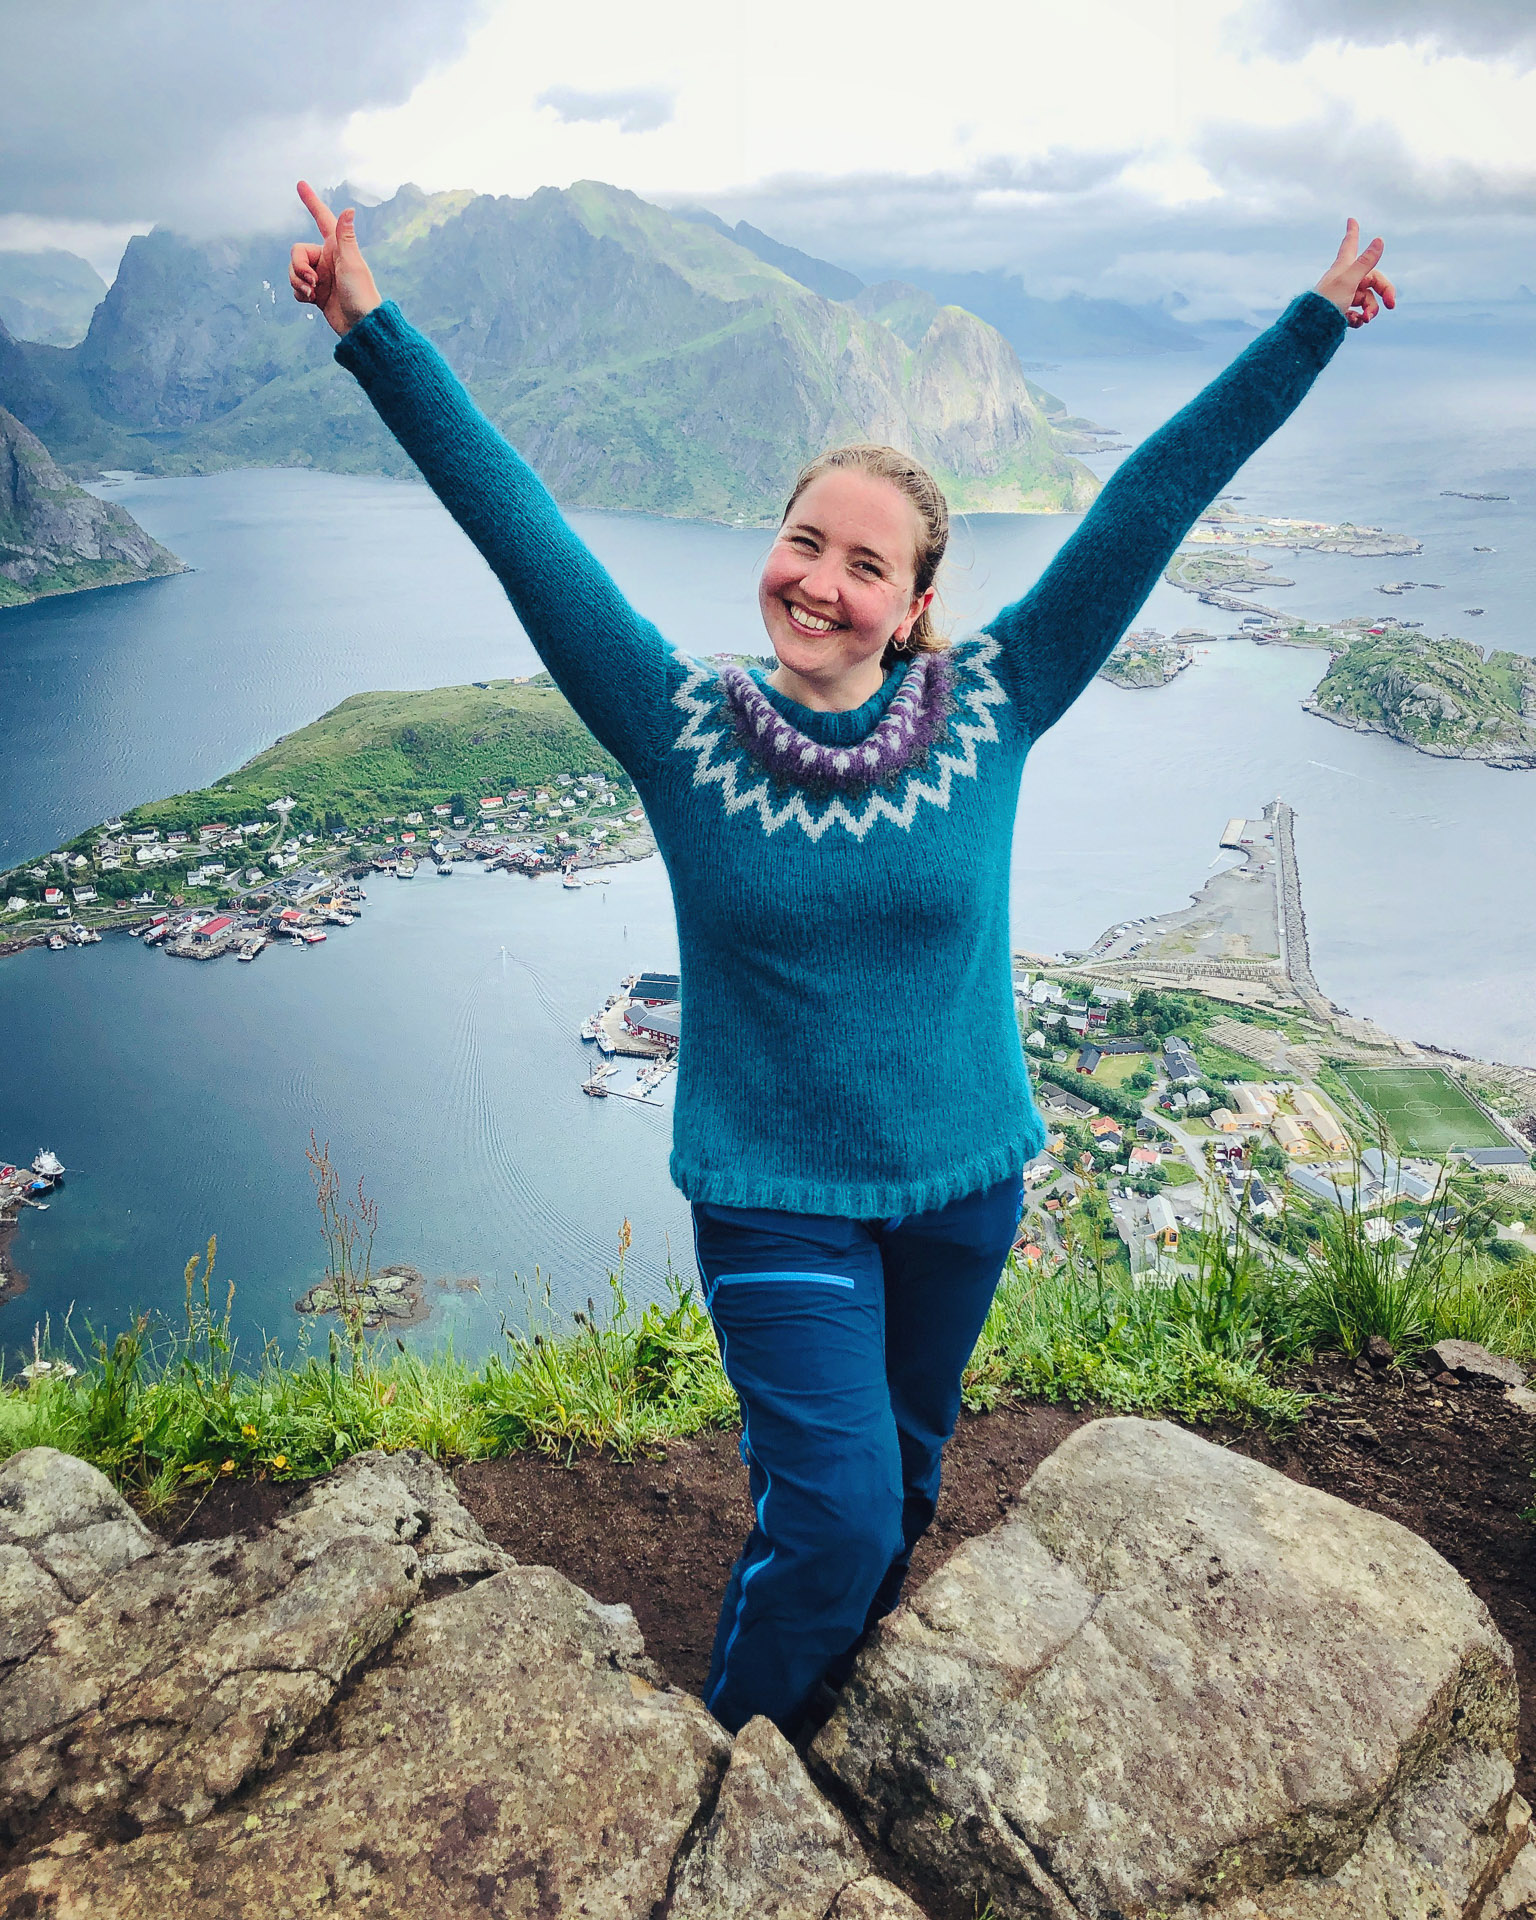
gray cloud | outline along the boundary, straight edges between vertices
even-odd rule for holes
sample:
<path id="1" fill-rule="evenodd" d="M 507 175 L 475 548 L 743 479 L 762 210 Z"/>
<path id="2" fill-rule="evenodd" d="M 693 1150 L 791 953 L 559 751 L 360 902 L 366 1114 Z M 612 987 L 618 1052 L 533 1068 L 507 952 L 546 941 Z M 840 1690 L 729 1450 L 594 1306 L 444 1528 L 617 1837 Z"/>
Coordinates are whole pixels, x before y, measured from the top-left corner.
<path id="1" fill-rule="evenodd" d="M 566 86 L 548 88 L 538 96 L 536 104 L 553 110 L 563 123 L 592 123 L 615 122 L 623 133 L 641 133 L 655 130 L 669 123 L 674 116 L 675 98 L 670 92 L 660 89 L 588 91 Z"/>
<path id="2" fill-rule="evenodd" d="M 782 177 L 713 201 L 716 212 L 750 221 L 775 237 L 876 280 L 905 266 L 943 270 L 1002 269 L 1042 296 L 1071 292 L 1143 302 L 1185 294 L 1188 318 L 1264 314 L 1321 276 L 1351 213 L 1388 241 L 1387 266 L 1410 298 L 1492 298 L 1530 280 L 1536 237 L 1536 181 L 1530 174 L 1425 164 L 1389 127 L 1356 124 L 1341 108 L 1338 118 L 1271 132 L 1236 123 L 1209 130 L 1195 150 L 1221 188 L 1218 199 L 1165 207 L 1134 188 L 1118 155 L 1076 170 L 1021 169 L 1004 162 L 916 178 L 873 174 L 850 178 Z"/>
<path id="3" fill-rule="evenodd" d="M 1282 51 L 1303 51 L 1314 42 L 1336 40 L 1369 46 L 1430 41 L 1443 51 L 1482 57 L 1509 57 L 1524 66 L 1536 64 L 1536 11 L 1529 0 L 1254 0 L 1249 10 L 1234 22 L 1234 30 L 1249 45 L 1256 30 L 1263 44 Z"/>
<path id="4" fill-rule="evenodd" d="M 240 6 L 209 5 L 209 0 L 51 0 L 0 0 L 0 41 L 5 47 L 5 111 L 0 117 L 0 214 L 143 223 L 158 220 L 195 231 L 236 230 L 292 217 L 294 176 L 332 179 L 340 169 L 340 136 L 351 111 L 402 102 L 426 72 L 457 55 L 485 0 L 335 0 L 248 0 Z"/>

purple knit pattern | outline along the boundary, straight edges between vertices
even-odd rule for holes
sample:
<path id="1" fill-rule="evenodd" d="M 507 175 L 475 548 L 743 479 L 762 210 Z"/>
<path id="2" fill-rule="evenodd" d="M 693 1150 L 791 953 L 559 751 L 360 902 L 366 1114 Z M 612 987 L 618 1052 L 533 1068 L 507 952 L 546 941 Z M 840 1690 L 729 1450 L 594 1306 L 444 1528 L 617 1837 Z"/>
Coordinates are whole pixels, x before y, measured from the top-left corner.
<path id="1" fill-rule="evenodd" d="M 794 727 L 772 704 L 755 681 L 739 666 L 725 666 L 720 675 L 735 738 L 744 753 L 779 783 L 817 793 L 857 793 L 892 781 L 924 760 L 934 744 L 944 736 L 952 706 L 953 669 L 943 654 L 923 653 L 912 660 L 903 683 L 879 722 L 863 740 L 835 746 L 818 742 Z"/>

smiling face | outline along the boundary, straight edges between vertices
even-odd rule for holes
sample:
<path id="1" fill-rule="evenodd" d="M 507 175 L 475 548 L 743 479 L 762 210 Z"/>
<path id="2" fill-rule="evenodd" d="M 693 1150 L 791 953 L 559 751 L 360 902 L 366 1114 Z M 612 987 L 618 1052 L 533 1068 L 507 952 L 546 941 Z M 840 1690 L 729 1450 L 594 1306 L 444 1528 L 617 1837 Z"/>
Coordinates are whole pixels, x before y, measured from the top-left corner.
<path id="1" fill-rule="evenodd" d="M 852 467 L 823 473 L 806 486 L 790 508 L 767 559 L 759 584 L 760 609 L 780 664 L 792 679 L 785 691 L 811 690 L 825 698 L 858 692 L 849 705 L 861 704 L 880 686 L 882 656 L 891 640 L 903 641 L 934 595 L 914 591 L 921 523 L 914 503 L 892 482 Z"/>

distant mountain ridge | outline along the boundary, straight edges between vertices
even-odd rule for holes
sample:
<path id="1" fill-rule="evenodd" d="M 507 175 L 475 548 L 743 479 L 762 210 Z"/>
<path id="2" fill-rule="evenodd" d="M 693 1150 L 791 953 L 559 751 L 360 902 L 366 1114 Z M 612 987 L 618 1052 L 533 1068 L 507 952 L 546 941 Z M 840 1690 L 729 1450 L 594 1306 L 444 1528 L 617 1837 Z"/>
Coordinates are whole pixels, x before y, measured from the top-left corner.
<path id="1" fill-rule="evenodd" d="M 1019 277 L 1000 270 L 956 272 L 902 266 L 880 274 L 880 284 L 895 281 L 921 289 L 939 304 L 953 304 L 973 313 L 1001 332 L 1025 363 L 1062 357 L 1191 351 L 1206 344 L 1197 330 L 1172 318 L 1164 308 L 1073 294 L 1050 300 L 1029 294 Z M 789 246 L 741 220 L 734 228 L 705 208 L 680 208 L 682 216 L 711 226 L 827 298 L 856 302 L 868 283 L 849 270 Z"/>
<path id="2" fill-rule="evenodd" d="M 66 347 L 76 344 L 84 337 L 94 311 L 107 292 L 106 284 L 89 262 L 65 250 L 0 251 L 0 321 L 15 338 Z"/>
<path id="3" fill-rule="evenodd" d="M 1099 484 L 1046 417 L 1004 338 L 970 312 L 937 304 L 920 336 L 810 289 L 716 226 L 671 214 L 621 190 L 590 181 L 517 200 L 404 188 L 385 204 L 359 210 L 358 229 L 383 289 L 436 340 L 479 402 L 569 507 L 638 509 L 687 518 L 770 520 L 798 464 L 829 443 L 865 437 L 904 446 L 931 465 L 959 510 L 1048 511 L 1086 507 Z M 67 463 L 185 474 L 241 465 L 306 465 L 347 472 L 407 473 L 409 465 L 355 386 L 331 365 L 332 337 L 320 316 L 293 303 L 286 284 L 287 241 L 274 237 L 194 242 L 161 229 L 132 241 L 82 344 L 70 350 L 0 342 L 0 398 Z"/>

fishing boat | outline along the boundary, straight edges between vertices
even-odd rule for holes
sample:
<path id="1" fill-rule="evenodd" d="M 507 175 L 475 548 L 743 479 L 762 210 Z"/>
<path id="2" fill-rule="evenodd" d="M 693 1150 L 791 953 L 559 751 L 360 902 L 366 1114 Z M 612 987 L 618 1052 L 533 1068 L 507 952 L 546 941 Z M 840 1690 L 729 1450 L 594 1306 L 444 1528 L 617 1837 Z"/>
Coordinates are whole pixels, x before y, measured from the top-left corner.
<path id="1" fill-rule="evenodd" d="M 582 884 L 581 880 L 573 874 L 567 874 L 563 877 L 562 884 L 566 889 L 580 890 Z"/>
<path id="2" fill-rule="evenodd" d="M 31 1170 L 42 1181 L 50 1185 L 62 1181 L 66 1170 L 63 1163 L 52 1149 L 40 1149 L 36 1154 L 31 1164 Z"/>
<path id="3" fill-rule="evenodd" d="M 414 877 L 416 866 L 414 858 L 408 855 L 400 856 L 396 864 L 396 878 L 403 880 Z"/>
<path id="4" fill-rule="evenodd" d="M 594 1041 L 598 1038 L 600 1030 L 600 1017 L 594 1014 L 585 1021 L 580 1030 L 580 1038 L 585 1041 Z"/>
<path id="5" fill-rule="evenodd" d="M 49 936 L 47 943 L 49 950 L 57 951 L 64 950 L 68 944 L 62 934 L 55 932 Z"/>
<path id="6" fill-rule="evenodd" d="M 302 931 L 299 937 L 304 944 L 312 946 L 322 942 L 327 938 L 326 933 L 320 928 L 310 928 Z"/>
<path id="7" fill-rule="evenodd" d="M 599 1051 L 605 1055 L 612 1055 L 615 1051 L 614 1043 L 605 1032 L 599 1030 L 595 1037 Z"/>

